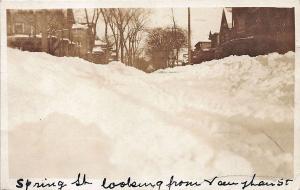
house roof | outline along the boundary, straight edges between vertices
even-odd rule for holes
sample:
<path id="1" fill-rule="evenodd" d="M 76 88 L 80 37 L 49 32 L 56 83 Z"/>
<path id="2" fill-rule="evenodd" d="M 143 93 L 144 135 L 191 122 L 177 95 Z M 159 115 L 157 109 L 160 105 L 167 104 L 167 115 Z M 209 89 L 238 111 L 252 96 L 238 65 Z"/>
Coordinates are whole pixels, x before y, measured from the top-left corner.
<path id="1" fill-rule="evenodd" d="M 223 9 L 225 16 L 228 26 L 228 28 L 232 28 L 232 8 L 225 8 Z"/>
<path id="2" fill-rule="evenodd" d="M 211 41 L 209 40 L 205 41 L 200 41 L 196 43 L 194 47 L 200 46 L 200 45 L 205 43 L 206 44 L 211 44 Z"/>

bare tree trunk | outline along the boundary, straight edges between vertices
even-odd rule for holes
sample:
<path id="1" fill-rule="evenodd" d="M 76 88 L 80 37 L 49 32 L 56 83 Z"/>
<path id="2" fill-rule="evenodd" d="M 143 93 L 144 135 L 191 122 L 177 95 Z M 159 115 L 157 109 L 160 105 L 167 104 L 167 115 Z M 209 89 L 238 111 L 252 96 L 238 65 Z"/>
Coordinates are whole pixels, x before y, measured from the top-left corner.
<path id="1" fill-rule="evenodd" d="M 134 42 L 136 41 L 135 37 L 131 42 L 131 65 L 134 66 L 135 64 L 135 51 Z"/>
<path id="2" fill-rule="evenodd" d="M 115 40 L 116 38 L 116 43 L 115 41 L 116 45 L 116 56 L 118 62 L 120 59 L 119 60 L 120 56 L 120 43 L 119 39 L 120 39 L 118 32 L 119 33 L 117 30 L 116 36 Z"/>
<path id="3" fill-rule="evenodd" d="M 84 10 L 85 10 L 86 21 L 89 26 L 89 19 L 86 7 Z"/>
<path id="4" fill-rule="evenodd" d="M 124 34 L 123 30 L 120 30 L 120 44 L 121 58 L 121 62 L 124 63 Z"/>
<path id="5" fill-rule="evenodd" d="M 132 40 L 130 37 L 128 44 L 129 48 L 127 49 L 129 49 L 128 58 L 128 64 L 131 66 L 133 66 L 132 61 Z"/>
<path id="6" fill-rule="evenodd" d="M 43 10 L 42 13 L 42 18 L 43 22 L 41 22 L 42 26 L 41 25 L 42 35 L 42 51 L 44 52 L 48 52 L 48 40 L 47 25 L 48 27 L 47 19 L 46 10 Z"/>
<path id="7" fill-rule="evenodd" d="M 37 25 L 37 15 L 35 10 L 34 13 L 34 32 L 33 36 L 36 37 Z"/>
<path id="8" fill-rule="evenodd" d="M 179 49 L 177 47 L 176 52 L 176 57 L 177 63 L 176 61 L 176 66 L 178 66 L 179 56 Z"/>
<path id="9" fill-rule="evenodd" d="M 119 43 L 118 30 L 117 32 L 113 22 L 110 20 L 109 19 L 109 24 L 111 31 L 112 31 L 115 42 L 116 54 L 116 61 L 120 60 L 119 59 Z"/>
<path id="10" fill-rule="evenodd" d="M 100 10 L 102 14 L 104 20 L 105 26 L 105 40 L 108 47 L 110 47 L 110 42 L 108 36 L 108 22 L 107 15 L 105 13 L 104 9 L 101 8 Z"/>

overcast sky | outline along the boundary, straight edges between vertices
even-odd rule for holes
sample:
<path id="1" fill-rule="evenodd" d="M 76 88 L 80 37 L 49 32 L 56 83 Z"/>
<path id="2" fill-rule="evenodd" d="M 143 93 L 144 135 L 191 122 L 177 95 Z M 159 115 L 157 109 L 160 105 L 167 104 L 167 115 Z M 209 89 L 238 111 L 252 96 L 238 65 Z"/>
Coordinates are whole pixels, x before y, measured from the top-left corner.
<path id="1" fill-rule="evenodd" d="M 199 41 L 208 41 L 208 35 L 210 30 L 213 32 L 218 32 L 220 28 L 221 19 L 222 13 L 222 8 L 191 8 L 191 19 L 192 41 L 192 45 Z M 172 26 L 172 14 L 171 9 L 163 8 L 165 9 L 153 9 L 153 13 L 150 19 L 151 20 L 149 24 L 154 27 L 157 26 Z M 188 25 L 188 13 L 187 8 L 174 8 L 174 13 L 176 24 L 187 29 Z"/>
<path id="2" fill-rule="evenodd" d="M 210 30 L 213 32 L 218 32 L 220 28 L 221 19 L 222 13 L 222 8 L 219 7 L 215 8 L 208 7 L 210 8 L 191 8 L 191 19 L 192 41 L 192 46 L 194 46 L 196 42 L 201 41 L 208 41 L 208 35 Z M 172 13 L 171 8 L 160 8 L 156 9 L 151 9 L 151 13 L 149 17 L 148 23 L 148 27 L 155 27 L 172 26 Z M 188 19 L 188 14 L 187 8 L 173 8 L 174 12 L 175 20 L 177 25 L 187 29 Z M 97 32 L 99 37 L 104 36 L 104 24 L 101 16 L 98 23 Z"/>

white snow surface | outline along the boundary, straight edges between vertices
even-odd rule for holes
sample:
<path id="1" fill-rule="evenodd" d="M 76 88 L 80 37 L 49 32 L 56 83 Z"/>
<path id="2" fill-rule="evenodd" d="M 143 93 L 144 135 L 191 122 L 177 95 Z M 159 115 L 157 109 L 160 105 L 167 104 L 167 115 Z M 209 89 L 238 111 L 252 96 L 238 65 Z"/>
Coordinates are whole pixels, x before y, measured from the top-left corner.
<path id="1" fill-rule="evenodd" d="M 251 175 L 255 172 L 259 175 L 292 176 L 293 138 L 294 60 L 294 52 L 289 52 L 282 56 L 276 53 L 252 58 L 248 56 L 233 56 L 200 64 L 161 70 L 148 74 L 118 62 L 113 62 L 107 65 L 92 64 L 79 58 L 56 57 L 43 53 L 24 52 L 8 48 L 8 110 L 10 175 L 15 176 L 57 176 L 58 172 L 63 176 L 74 176 L 78 171 L 87 173 L 91 176 L 136 176 L 155 177 L 175 175 L 184 177 L 184 179 L 202 176 L 229 175 Z"/>

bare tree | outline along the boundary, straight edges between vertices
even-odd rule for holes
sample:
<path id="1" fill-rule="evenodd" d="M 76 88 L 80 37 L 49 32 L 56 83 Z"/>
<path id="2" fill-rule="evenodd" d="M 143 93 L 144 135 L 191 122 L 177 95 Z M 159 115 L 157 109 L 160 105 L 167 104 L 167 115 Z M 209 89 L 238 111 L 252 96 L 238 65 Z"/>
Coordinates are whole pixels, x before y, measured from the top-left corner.
<path id="1" fill-rule="evenodd" d="M 109 14 L 108 16 L 106 9 L 101 8 L 100 11 L 102 15 L 105 26 L 105 41 L 108 46 L 110 46 L 110 42 L 108 34 L 109 18 L 108 19 Z"/>
<path id="2" fill-rule="evenodd" d="M 177 40 L 175 42 L 173 39 L 172 33 L 173 34 L 172 28 L 156 28 L 152 30 L 150 30 L 147 39 L 147 53 L 151 60 L 154 62 L 156 69 L 170 67 L 168 66 L 173 66 L 169 64 L 170 60 L 169 54 L 170 55 L 174 49 L 179 49 L 184 46 L 186 45 L 186 31 L 181 28 L 178 27 L 177 30 L 176 36 Z"/>
<path id="3" fill-rule="evenodd" d="M 114 8 L 109 9 L 100 9 L 105 25 L 105 42 L 113 44 L 116 50 L 116 56 L 118 61 L 120 56 L 122 62 L 129 65 L 134 65 L 135 60 L 137 56 L 140 52 L 139 51 L 140 47 L 139 46 L 142 39 L 142 33 L 145 27 L 146 21 L 150 12 L 149 10 L 143 9 L 134 9 Z M 113 38 L 113 42 L 110 41 L 108 28 L 110 28 L 110 32 L 112 33 Z"/>
<path id="4" fill-rule="evenodd" d="M 96 38 L 97 30 L 97 26 L 96 28 L 100 14 L 100 9 L 96 8 L 92 10 L 92 16 L 89 14 L 87 9 L 85 7 L 84 11 L 85 9 L 85 14 L 86 22 L 91 31 L 92 38 L 91 39 L 91 44 L 90 49 L 91 47 L 90 51 L 91 51 L 94 45 Z M 91 19 L 89 18 L 92 17 Z"/>
<path id="5" fill-rule="evenodd" d="M 115 22 L 114 22 L 111 14 L 112 10 L 111 9 L 107 9 L 101 8 L 100 10 L 104 21 L 105 23 L 105 39 L 106 43 L 115 47 L 116 57 L 117 60 L 119 60 L 119 40 L 120 39 L 119 36 L 118 28 L 116 26 Z M 109 31 L 108 30 L 108 26 L 112 34 L 113 40 L 110 39 Z"/>
<path id="6" fill-rule="evenodd" d="M 134 66 L 135 62 L 141 51 L 140 43 L 141 43 L 145 27 L 150 11 L 146 9 L 136 9 L 134 12 L 132 17 L 127 27 L 127 35 L 125 39 L 125 46 L 128 64 L 129 65 Z"/>
<path id="7" fill-rule="evenodd" d="M 118 30 L 119 40 L 120 50 L 121 58 L 121 62 L 124 62 L 124 56 L 125 42 L 126 44 L 125 37 L 125 31 L 130 21 L 133 17 L 137 9 L 131 9 L 117 8 L 115 9 L 110 9 L 110 14 L 112 18 L 112 21 L 116 26 Z"/>

